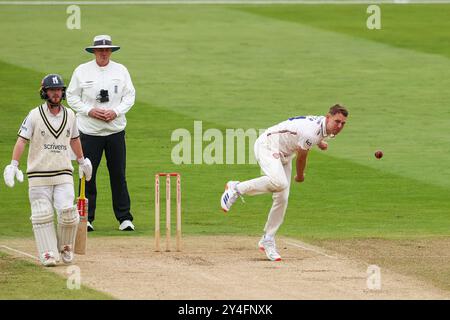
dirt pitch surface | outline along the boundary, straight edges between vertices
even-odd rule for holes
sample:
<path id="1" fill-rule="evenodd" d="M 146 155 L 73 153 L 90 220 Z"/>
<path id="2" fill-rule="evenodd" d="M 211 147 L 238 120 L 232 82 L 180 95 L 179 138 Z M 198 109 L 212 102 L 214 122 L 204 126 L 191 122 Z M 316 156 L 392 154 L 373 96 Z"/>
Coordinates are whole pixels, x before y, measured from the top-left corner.
<path id="1" fill-rule="evenodd" d="M 80 267 L 83 284 L 112 295 L 120 299 L 450 299 L 450 293 L 434 287 L 430 284 L 412 277 L 399 274 L 385 269 L 381 269 L 381 290 L 369 290 L 367 283 L 367 274 L 368 264 L 350 259 L 340 254 L 309 245 L 297 240 L 282 238 L 278 240 L 279 251 L 283 258 L 282 262 L 270 262 L 257 248 L 258 238 L 237 236 L 192 236 L 183 238 L 183 252 L 155 252 L 152 238 L 138 237 L 110 237 L 89 239 L 88 254 L 84 256 L 76 256 L 76 265 Z M 0 242 L 0 249 L 14 255 L 35 255 L 35 242 L 31 240 L 7 240 Z M 62 265 L 49 269 L 66 277 L 66 266 Z"/>

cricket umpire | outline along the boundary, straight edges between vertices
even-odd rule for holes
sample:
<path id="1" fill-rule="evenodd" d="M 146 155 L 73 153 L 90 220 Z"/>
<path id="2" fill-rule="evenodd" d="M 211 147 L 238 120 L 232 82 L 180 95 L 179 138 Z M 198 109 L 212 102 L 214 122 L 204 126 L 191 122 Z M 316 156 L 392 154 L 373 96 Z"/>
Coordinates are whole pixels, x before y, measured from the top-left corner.
<path id="1" fill-rule="evenodd" d="M 119 231 L 134 231 L 133 217 L 130 211 L 130 199 L 126 179 L 126 146 L 125 141 L 126 113 L 133 107 L 135 100 L 135 90 L 129 72 L 125 66 L 110 59 L 112 52 L 119 50 L 119 46 L 113 45 L 110 35 L 99 35 L 94 37 L 93 45 L 85 48 L 87 52 L 94 54 L 95 59 L 78 66 L 73 73 L 67 92 L 67 101 L 70 107 L 76 112 L 81 141 L 85 155 L 91 160 L 93 168 L 92 178 L 86 185 L 86 195 L 89 201 L 88 218 L 88 231 L 94 231 L 93 222 L 95 218 L 97 193 L 96 174 L 104 151 L 105 152 L 112 193 L 112 204 L 115 215 L 120 224 Z"/>

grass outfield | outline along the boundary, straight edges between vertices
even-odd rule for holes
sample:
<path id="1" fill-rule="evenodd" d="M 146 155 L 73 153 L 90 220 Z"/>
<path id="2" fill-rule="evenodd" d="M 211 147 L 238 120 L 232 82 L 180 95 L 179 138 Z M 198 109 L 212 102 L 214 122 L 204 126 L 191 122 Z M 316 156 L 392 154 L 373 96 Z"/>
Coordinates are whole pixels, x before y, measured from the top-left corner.
<path id="1" fill-rule="evenodd" d="M 40 103 L 37 92 L 40 79 L 47 73 L 58 72 L 68 83 L 74 67 L 93 57 L 83 51 L 95 34 L 109 33 L 122 48 L 113 58 L 129 67 L 137 92 L 137 102 L 128 115 L 127 139 L 128 149 L 127 177 L 138 234 L 151 236 L 153 226 L 153 173 L 160 171 L 176 170 L 182 173 L 184 232 L 194 234 L 260 234 L 271 202 L 270 196 L 246 197 L 246 205 L 237 204 L 227 217 L 219 209 L 219 198 L 226 180 L 252 178 L 260 173 L 256 165 L 171 165 L 171 132 L 178 127 L 192 129 L 194 120 L 203 120 L 203 128 L 264 128 L 294 115 L 324 113 L 329 105 L 337 101 L 345 103 L 351 112 L 347 127 L 325 153 L 314 150 L 310 155 L 305 184 L 293 184 L 285 225 L 280 229 L 280 234 L 307 239 L 343 239 L 356 237 L 411 238 L 449 235 L 450 183 L 450 140 L 447 133 L 449 92 L 450 41 L 448 36 L 450 5 L 382 5 L 382 31 L 370 31 L 365 28 L 366 6 L 293 6 L 102 6 L 82 6 L 82 30 L 65 29 L 65 8 L 60 6 L 32 7 L 2 6 L 0 13 L 1 42 L 7 45 L 0 53 L 0 101 L 5 121 L 0 130 L 0 164 L 8 164 L 19 125 L 30 109 Z M 0 187 L 0 238 L 32 236 L 26 183 L 9 190 L 3 183 Z M 100 190 L 95 235 L 119 235 L 110 204 L 110 190 L 104 160 L 98 178 Z M 380 162 L 372 156 L 379 147 L 386 155 Z M 20 168 L 26 169 L 24 157 Z"/>
<path id="2" fill-rule="evenodd" d="M 67 289 L 67 280 L 35 264 L 15 258 L 0 251 L 0 282 L 1 286 L 0 295 L 0 300 L 21 299 L 36 299 L 45 300 L 50 299 L 54 300 L 63 299 L 83 299 L 87 300 L 108 299 L 113 299 L 108 295 L 83 286 L 79 290 L 75 289 L 71 290 Z"/>

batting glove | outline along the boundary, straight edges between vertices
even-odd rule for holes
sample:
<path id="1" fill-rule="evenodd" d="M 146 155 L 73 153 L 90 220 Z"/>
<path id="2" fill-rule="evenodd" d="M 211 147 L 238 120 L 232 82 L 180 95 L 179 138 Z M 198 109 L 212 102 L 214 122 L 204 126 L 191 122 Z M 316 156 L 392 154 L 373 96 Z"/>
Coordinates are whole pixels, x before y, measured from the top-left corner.
<path id="1" fill-rule="evenodd" d="M 18 161 L 14 160 L 12 160 L 10 165 L 7 165 L 4 170 L 4 179 L 5 183 L 7 186 L 12 188 L 14 186 L 15 182 L 14 178 L 16 178 L 19 182 L 23 182 L 24 177 L 22 172 L 18 167 Z"/>
<path id="2" fill-rule="evenodd" d="M 92 170 L 93 170 L 91 162 L 88 158 L 82 158 L 77 160 L 79 164 L 79 174 L 80 180 L 83 176 L 83 174 L 86 178 L 86 181 L 90 181 L 90 180 L 92 176 Z"/>

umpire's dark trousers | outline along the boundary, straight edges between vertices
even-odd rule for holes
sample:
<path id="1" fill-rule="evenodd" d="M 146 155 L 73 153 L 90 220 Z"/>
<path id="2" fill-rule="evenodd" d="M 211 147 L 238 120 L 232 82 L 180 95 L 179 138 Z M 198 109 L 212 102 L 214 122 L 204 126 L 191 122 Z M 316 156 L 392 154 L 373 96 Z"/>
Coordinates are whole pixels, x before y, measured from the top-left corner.
<path id="1" fill-rule="evenodd" d="M 104 150 L 110 179 L 110 184 L 112 192 L 112 200 L 113 208 L 116 218 L 120 223 L 126 220 L 134 220 L 130 211 L 130 199 L 127 187 L 125 174 L 126 170 L 126 157 L 125 130 L 117 133 L 106 136 L 95 136 L 84 134 L 80 132 L 80 137 L 82 145 L 84 156 L 90 159 L 92 163 L 93 169 L 92 177 L 90 181 L 86 183 L 86 196 L 88 199 L 88 218 L 89 222 L 93 222 L 95 217 L 97 193 L 96 180 L 96 175 Z"/>

